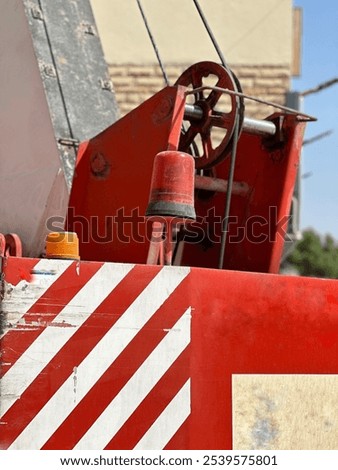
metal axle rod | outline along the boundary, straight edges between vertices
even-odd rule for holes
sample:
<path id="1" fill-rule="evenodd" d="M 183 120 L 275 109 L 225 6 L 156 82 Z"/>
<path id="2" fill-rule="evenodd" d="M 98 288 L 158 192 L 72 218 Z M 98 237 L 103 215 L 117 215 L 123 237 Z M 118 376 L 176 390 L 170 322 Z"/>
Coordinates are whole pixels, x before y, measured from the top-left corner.
<path id="1" fill-rule="evenodd" d="M 254 119 L 252 118 L 244 117 L 242 128 L 245 132 L 256 135 L 268 136 L 272 136 L 276 134 L 276 127 L 274 123 L 270 121 Z M 197 105 L 190 104 L 186 104 L 184 118 L 188 120 L 192 119 L 197 120 L 201 120 L 203 117 L 203 112 L 202 108 Z M 215 110 L 214 112 L 215 116 L 224 116 L 226 115 Z"/>
<path id="2" fill-rule="evenodd" d="M 211 191 L 226 193 L 228 190 L 229 185 L 227 180 L 217 178 L 198 175 L 195 175 L 195 188 L 204 190 Z M 231 191 L 233 195 L 243 196 L 247 196 L 250 188 L 247 183 L 243 182 L 238 182 L 234 181 L 232 185 L 232 189 Z"/>

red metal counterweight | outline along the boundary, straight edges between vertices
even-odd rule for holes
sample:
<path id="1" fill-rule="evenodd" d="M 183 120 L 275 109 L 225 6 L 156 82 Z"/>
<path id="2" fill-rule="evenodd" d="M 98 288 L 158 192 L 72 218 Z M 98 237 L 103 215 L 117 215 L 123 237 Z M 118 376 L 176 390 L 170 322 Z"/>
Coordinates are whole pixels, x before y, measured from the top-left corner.
<path id="1" fill-rule="evenodd" d="M 161 216 L 166 217 L 195 219 L 196 215 L 194 207 L 194 173 L 195 167 L 193 157 L 187 153 L 175 151 L 165 151 L 157 154 L 154 161 L 151 185 L 150 199 L 145 216 Z"/>
<path id="2" fill-rule="evenodd" d="M 147 262 L 149 264 L 162 264 L 171 265 L 173 256 L 173 239 L 178 232 L 182 225 L 185 225 L 187 220 L 196 220 L 196 215 L 194 205 L 194 179 L 195 167 L 194 158 L 187 153 L 171 150 L 158 153 L 154 160 L 151 183 L 150 198 L 146 212 L 146 216 L 152 221 L 152 235 L 149 248 Z"/>

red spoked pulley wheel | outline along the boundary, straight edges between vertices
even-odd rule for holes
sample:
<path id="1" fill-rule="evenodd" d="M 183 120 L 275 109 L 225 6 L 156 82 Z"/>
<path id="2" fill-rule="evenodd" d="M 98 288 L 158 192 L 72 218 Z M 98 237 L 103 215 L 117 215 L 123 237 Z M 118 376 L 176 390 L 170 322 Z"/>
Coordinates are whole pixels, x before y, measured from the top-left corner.
<path id="1" fill-rule="evenodd" d="M 244 116 L 244 109 L 243 98 L 225 93 L 219 90 L 208 89 L 187 95 L 187 103 L 192 105 L 199 109 L 201 116 L 197 118 L 189 118 L 189 125 L 182 130 L 180 139 L 179 150 L 190 153 L 190 149 L 194 148 L 195 165 L 197 169 L 211 168 L 225 159 L 227 155 L 231 152 L 237 115 L 239 119 L 239 129 L 241 129 Z M 222 88 L 237 92 L 242 91 L 238 80 L 232 72 L 221 65 L 213 62 L 205 61 L 193 65 L 183 72 L 174 85 L 183 85 L 190 91 L 206 86 Z"/>

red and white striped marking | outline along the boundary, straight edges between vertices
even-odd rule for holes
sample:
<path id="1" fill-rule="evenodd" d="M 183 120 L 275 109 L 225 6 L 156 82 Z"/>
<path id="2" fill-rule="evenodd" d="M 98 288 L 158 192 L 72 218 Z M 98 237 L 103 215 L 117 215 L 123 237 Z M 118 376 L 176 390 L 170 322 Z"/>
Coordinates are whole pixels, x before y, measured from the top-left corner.
<path id="1" fill-rule="evenodd" d="M 0 440 L 2 448 L 17 449 L 67 448 L 88 449 L 121 448 L 153 449 L 165 447 L 189 416 L 191 404 L 190 399 L 189 351 L 191 320 L 191 309 L 184 294 L 184 282 L 190 272 L 189 268 L 153 268 L 123 264 L 62 262 L 51 260 L 40 260 L 34 268 L 35 275 L 33 282 L 20 281 L 16 286 L 10 286 L 3 305 L 7 322 L 2 341 L 3 360 L 0 408 Z"/>
<path id="2" fill-rule="evenodd" d="M 51 269 L 50 260 L 42 259 L 34 266 L 34 271 L 39 273 L 39 282 L 29 282 L 25 279 L 22 279 L 15 287 L 7 285 L 7 291 L 9 292 L 6 299 L 6 309 L 8 313 L 7 323 L 19 326 L 20 321 L 25 313 L 34 305 L 37 299 L 43 296 L 43 295 L 59 277 L 63 275 L 65 271 L 69 268 L 73 261 L 63 260 L 55 260 Z M 6 327 L 4 333 L 0 337 L 1 338 L 7 331 Z"/>
<path id="3" fill-rule="evenodd" d="M 4 449 L 163 449 L 230 449 L 234 445 L 252 446 L 247 437 L 258 436 L 270 417 L 274 424 L 281 413 L 271 416 L 271 410 L 260 396 L 270 396 L 277 404 L 279 386 L 258 394 L 255 382 L 252 389 L 258 405 L 253 410 L 251 398 L 246 407 L 238 392 L 241 388 L 248 397 L 247 385 L 235 389 L 232 378 L 254 374 L 258 377 L 302 374 L 300 380 L 312 375 L 328 376 L 313 397 L 307 397 L 311 412 L 318 396 L 324 396 L 324 411 L 329 403 L 331 412 L 337 401 L 333 381 L 338 373 L 338 312 L 337 281 L 207 269 L 77 262 L 9 258 L 4 260 L 5 292 L 0 325 L 4 332 L 1 343 L 0 422 L 0 446 Z M 323 441 L 332 447 L 337 440 L 324 412 L 321 431 L 310 433 L 323 436 L 315 445 L 320 449 Z M 299 393 L 295 393 L 294 406 L 306 412 L 304 399 L 298 407 Z M 247 425 L 233 414 L 233 406 L 239 410 L 241 418 L 248 417 Z M 300 418 L 291 434 L 303 433 Z M 241 445 L 236 429 L 240 429 L 245 439 Z M 283 434 L 269 433 L 269 442 L 277 445 L 271 437 Z M 290 390 L 299 390 L 299 386 L 290 381 Z M 286 436 L 290 436 L 289 421 L 286 417 Z M 280 446 L 288 445 L 284 438 Z"/>

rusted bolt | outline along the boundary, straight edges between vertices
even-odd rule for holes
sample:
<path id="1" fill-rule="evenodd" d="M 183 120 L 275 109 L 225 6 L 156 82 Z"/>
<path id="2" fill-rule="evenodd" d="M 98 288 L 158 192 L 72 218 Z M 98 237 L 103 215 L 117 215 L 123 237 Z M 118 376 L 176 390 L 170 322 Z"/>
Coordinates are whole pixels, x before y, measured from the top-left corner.
<path id="1" fill-rule="evenodd" d="M 110 165 L 109 163 L 105 157 L 101 152 L 98 152 L 92 155 L 90 163 L 91 167 L 91 171 L 93 175 L 99 178 L 103 178 L 107 177 L 110 171 Z"/>

